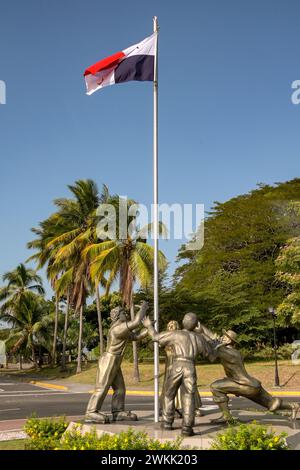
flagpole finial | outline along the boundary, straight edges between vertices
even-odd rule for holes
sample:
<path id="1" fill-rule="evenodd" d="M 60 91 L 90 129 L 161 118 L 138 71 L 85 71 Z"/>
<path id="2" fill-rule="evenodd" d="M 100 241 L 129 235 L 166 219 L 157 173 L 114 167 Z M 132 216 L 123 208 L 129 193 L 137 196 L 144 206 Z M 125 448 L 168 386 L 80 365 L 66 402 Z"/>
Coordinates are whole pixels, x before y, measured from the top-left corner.
<path id="1" fill-rule="evenodd" d="M 154 16 L 153 19 L 153 28 L 154 32 L 158 32 L 159 30 L 158 20 L 157 16 Z"/>

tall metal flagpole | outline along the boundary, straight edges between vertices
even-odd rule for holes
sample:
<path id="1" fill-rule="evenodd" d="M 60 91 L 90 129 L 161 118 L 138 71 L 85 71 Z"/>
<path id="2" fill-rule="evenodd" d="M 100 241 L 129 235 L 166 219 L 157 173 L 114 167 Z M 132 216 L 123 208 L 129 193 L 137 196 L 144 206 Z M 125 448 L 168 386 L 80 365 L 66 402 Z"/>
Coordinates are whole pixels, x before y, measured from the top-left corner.
<path id="1" fill-rule="evenodd" d="M 158 57 L 158 30 L 159 30 L 157 17 L 154 15 L 153 22 L 154 33 L 157 33 L 155 51 L 154 62 L 153 111 L 153 207 L 154 213 L 153 218 L 154 228 L 153 232 L 154 236 L 154 318 L 156 331 L 159 332 L 159 313 L 158 290 L 158 232 L 159 234 L 158 225 L 158 65 L 157 61 Z M 154 419 L 156 423 L 159 421 L 159 346 L 156 341 L 154 344 Z"/>

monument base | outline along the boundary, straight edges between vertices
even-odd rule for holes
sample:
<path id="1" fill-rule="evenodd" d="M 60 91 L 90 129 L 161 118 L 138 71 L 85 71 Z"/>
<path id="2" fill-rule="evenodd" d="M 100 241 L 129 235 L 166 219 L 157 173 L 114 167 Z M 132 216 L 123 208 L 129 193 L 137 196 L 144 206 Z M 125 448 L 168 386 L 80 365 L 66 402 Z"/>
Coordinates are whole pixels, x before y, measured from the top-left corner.
<path id="1" fill-rule="evenodd" d="M 152 438 L 160 440 L 162 442 L 173 440 L 180 436 L 181 438 L 181 431 L 182 419 L 177 419 L 174 421 L 173 430 L 167 430 L 161 429 L 161 423 L 153 423 L 154 418 L 153 414 L 148 411 L 137 412 L 138 417 L 138 421 L 126 422 L 124 421 L 107 424 L 87 424 L 83 422 L 71 422 L 66 431 L 77 429 L 80 424 L 79 431 L 83 434 L 94 429 L 99 437 L 104 434 L 117 434 L 130 428 L 136 431 L 141 431 L 145 432 Z M 258 410 L 249 411 L 243 410 L 232 410 L 233 416 L 239 420 L 241 424 L 256 421 L 257 423 L 272 427 L 278 433 L 285 431 L 288 435 L 287 442 L 291 449 L 300 450 L 300 420 L 293 422 L 289 421 L 286 417 L 265 412 Z M 204 416 L 195 418 L 194 436 L 182 438 L 182 448 L 195 448 L 203 450 L 209 449 L 212 441 L 217 433 L 227 429 L 227 424 L 214 424 L 210 421 L 217 418 L 221 415 L 215 411 L 206 413 L 204 409 Z"/>

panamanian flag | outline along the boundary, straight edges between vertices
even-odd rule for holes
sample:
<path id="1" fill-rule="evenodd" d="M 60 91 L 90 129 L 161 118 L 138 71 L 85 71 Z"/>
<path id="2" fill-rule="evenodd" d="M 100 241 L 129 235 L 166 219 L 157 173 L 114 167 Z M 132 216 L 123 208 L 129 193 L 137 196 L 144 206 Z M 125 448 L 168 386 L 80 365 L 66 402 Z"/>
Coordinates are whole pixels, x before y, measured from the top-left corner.
<path id="1" fill-rule="evenodd" d="M 84 74 L 87 90 L 87 94 L 89 95 L 104 87 L 115 84 L 134 80 L 137 81 L 154 81 L 154 60 L 156 48 L 157 33 L 154 33 L 139 43 L 129 47 L 106 58 L 92 65 L 85 70 Z"/>

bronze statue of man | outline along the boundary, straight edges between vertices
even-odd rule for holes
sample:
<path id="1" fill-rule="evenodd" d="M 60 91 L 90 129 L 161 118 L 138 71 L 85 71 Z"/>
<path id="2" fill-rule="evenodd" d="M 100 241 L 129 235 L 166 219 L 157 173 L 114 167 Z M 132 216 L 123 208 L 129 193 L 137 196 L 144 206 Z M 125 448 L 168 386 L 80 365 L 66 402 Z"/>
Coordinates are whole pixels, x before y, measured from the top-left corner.
<path id="1" fill-rule="evenodd" d="M 163 420 L 162 427 L 169 430 L 173 429 L 173 425 L 175 412 L 175 401 L 176 395 L 180 387 L 182 387 L 182 413 L 183 417 L 182 430 L 182 434 L 186 436 L 193 436 L 193 428 L 195 416 L 195 397 L 197 382 L 195 364 L 196 357 L 200 354 L 206 358 L 209 354 L 209 342 L 204 339 L 201 334 L 198 334 L 194 331 L 198 324 L 198 320 L 196 314 L 192 313 L 187 313 L 184 317 L 182 322 L 183 326 L 183 330 L 166 331 L 159 333 L 156 332 L 149 317 L 146 317 L 143 322 L 144 326 L 148 329 L 149 334 L 154 341 L 158 342 L 160 346 L 164 347 L 172 345 L 174 352 L 173 360 L 171 368 L 166 379 L 163 404 Z"/>
<path id="2" fill-rule="evenodd" d="M 165 395 L 166 384 L 169 374 L 172 370 L 173 360 L 175 353 L 174 349 L 172 345 L 167 345 L 165 348 L 166 359 L 165 366 L 164 380 L 163 381 L 162 390 L 160 396 L 160 408 L 162 413 L 163 404 Z M 175 413 L 182 419 L 182 396 L 184 392 L 182 385 L 178 391 L 175 400 Z M 195 399 L 195 416 L 202 416 L 202 412 L 201 409 L 202 405 L 202 401 L 197 387 L 196 386 Z M 170 320 L 167 325 L 167 331 L 172 331 L 180 329 L 179 322 L 175 320 Z"/>
<path id="3" fill-rule="evenodd" d="M 215 354 L 220 360 L 227 377 L 213 382 L 210 387 L 213 395 L 213 400 L 219 407 L 222 414 L 220 418 L 213 420 L 214 423 L 219 423 L 230 422 L 235 420 L 228 407 L 229 398 L 228 394 L 245 397 L 273 412 L 281 410 L 289 410 L 291 415 L 291 419 L 295 420 L 300 407 L 300 403 L 291 403 L 269 394 L 263 387 L 261 382 L 247 373 L 241 353 L 236 347 L 238 343 L 237 335 L 233 330 L 223 331 L 223 336 L 218 338 L 206 328 L 205 333 L 213 338 Z"/>
<path id="4" fill-rule="evenodd" d="M 132 413 L 125 413 L 125 398 L 126 390 L 123 376 L 121 368 L 121 364 L 127 343 L 130 340 L 139 341 L 148 335 L 146 329 L 139 333 L 134 332 L 141 324 L 141 322 L 145 315 L 148 308 L 148 302 L 143 302 L 138 313 L 133 320 L 128 321 L 123 308 L 119 307 L 113 309 L 110 314 L 112 324 L 109 330 L 106 351 L 100 358 L 98 362 L 96 385 L 95 391 L 89 401 L 86 412 L 85 422 L 109 423 L 109 416 L 101 413 L 101 409 L 110 387 L 114 388 L 111 405 L 112 409 L 112 417 L 113 421 L 119 421 L 124 419 L 137 420 L 137 416 Z"/>

